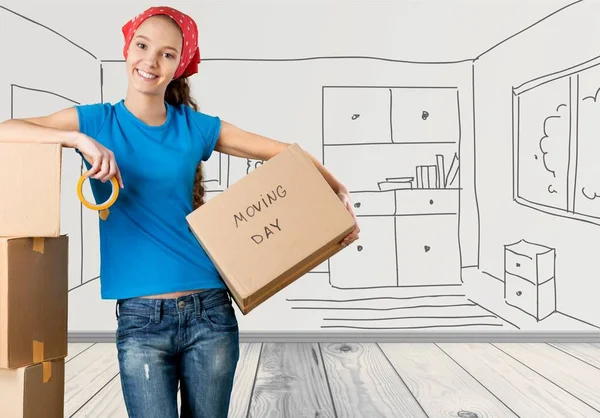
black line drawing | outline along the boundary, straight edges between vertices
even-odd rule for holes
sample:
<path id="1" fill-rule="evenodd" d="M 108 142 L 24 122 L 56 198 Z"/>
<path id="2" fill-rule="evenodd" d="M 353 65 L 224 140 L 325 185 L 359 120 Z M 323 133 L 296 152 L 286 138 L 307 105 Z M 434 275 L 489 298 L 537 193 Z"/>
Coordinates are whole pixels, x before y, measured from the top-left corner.
<path id="1" fill-rule="evenodd" d="M 580 0 L 568 3 L 470 57 L 450 60 L 406 60 L 367 55 L 311 56 L 284 58 L 205 57 L 202 64 L 209 69 L 272 67 L 281 74 L 301 66 L 314 66 L 314 79 L 303 100 L 311 110 L 320 108 L 320 116 L 303 119 L 316 135 L 306 135 L 305 146 L 319 150 L 321 161 L 349 187 L 362 232 L 360 240 L 313 270 L 310 286 L 299 282 L 284 296 L 290 315 L 306 315 L 313 329 L 404 330 L 472 329 L 477 330 L 600 330 L 600 313 L 591 299 L 576 294 L 596 292 L 592 256 L 582 241 L 594 239 L 600 225 L 600 169 L 598 164 L 600 123 L 596 106 L 600 92 L 600 57 L 592 53 L 579 58 L 563 58 L 517 73 L 495 94 L 489 63 L 527 38 L 530 50 L 549 47 L 535 30 L 546 25 L 552 28 L 563 15 L 585 14 L 590 2 Z M 12 32 L 24 32 L 32 25 L 78 53 L 73 60 L 92 60 L 94 101 L 113 102 L 121 98 L 126 83 L 123 59 L 102 59 L 56 31 L 0 5 L 0 13 L 12 16 L 2 22 Z M 91 215 L 78 203 L 72 238 L 80 255 L 70 292 L 97 281 L 99 272 L 86 263 L 97 255 Z M 234 182 L 261 166 L 263 161 L 232 157 L 216 152 L 204 167 L 207 199 L 225 190 Z M 23 116 L 25 94 L 70 103 L 83 101 L 57 87 L 48 87 L 34 79 L 25 82 L 1 77 L 0 99 L 10 95 L 10 118 Z M 341 62 L 385 70 L 398 76 L 340 75 L 340 84 L 331 75 L 320 80 L 316 73 Z M 65 179 L 74 183 L 84 168 L 82 164 Z M 433 77 L 415 77 L 424 69 L 437 69 Z M 202 94 L 202 100 L 210 103 L 212 96 Z M 443 74 L 451 68 L 456 77 Z M 0 71 L 10 64 L 3 60 Z"/>

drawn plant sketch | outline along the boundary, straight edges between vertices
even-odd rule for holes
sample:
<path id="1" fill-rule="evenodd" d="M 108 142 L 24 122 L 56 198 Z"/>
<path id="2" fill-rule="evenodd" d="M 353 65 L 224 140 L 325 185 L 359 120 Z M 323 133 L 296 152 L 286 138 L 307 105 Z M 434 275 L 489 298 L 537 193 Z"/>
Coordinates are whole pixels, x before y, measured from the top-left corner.
<path id="1" fill-rule="evenodd" d="M 419 330 L 548 331 L 597 331 L 600 327 L 600 311 L 594 295 L 600 292 L 595 265 L 600 239 L 600 142 L 595 139 L 600 135 L 600 57 L 594 52 L 527 60 L 522 56 L 550 47 L 544 27 L 563 27 L 590 14 L 588 1 L 565 2 L 563 7 L 546 14 L 472 57 L 454 61 L 424 62 L 405 61 L 375 56 L 323 56 L 282 59 L 203 58 L 202 75 L 196 83 L 202 109 L 267 136 L 298 143 L 315 155 L 349 188 L 361 229 L 360 239 L 273 297 L 240 323 L 257 318 L 266 329 L 289 326 L 298 331 L 410 332 Z M 67 93 L 30 73 L 26 79 L 2 60 L 0 67 L 0 100 L 11 105 L 9 117 L 27 117 L 32 101 L 45 104 L 34 108 L 41 113 L 86 101 L 116 102 L 123 97 L 127 82 L 123 59 L 101 59 L 53 30 L 0 5 L 4 26 L 0 31 L 25 32 L 33 29 L 56 36 L 56 43 L 72 52 L 71 60 L 92 69 L 93 76 L 83 81 L 87 94 Z M 99 298 L 97 286 L 99 272 L 97 216 L 77 202 L 74 185 L 84 168 L 76 155 L 65 150 L 63 177 L 63 224 L 71 239 L 70 286 L 72 301 Z M 265 161 L 244 159 L 215 152 L 204 166 L 207 199 L 225 191 L 234 182 L 260 168 Z M 295 82 L 283 89 L 268 82 L 282 75 Z M 0 55 L 10 47 L 4 32 L 0 32 Z M 270 326 L 273 308 L 286 320 Z M 264 107 L 254 106 L 255 96 L 264 97 Z"/>

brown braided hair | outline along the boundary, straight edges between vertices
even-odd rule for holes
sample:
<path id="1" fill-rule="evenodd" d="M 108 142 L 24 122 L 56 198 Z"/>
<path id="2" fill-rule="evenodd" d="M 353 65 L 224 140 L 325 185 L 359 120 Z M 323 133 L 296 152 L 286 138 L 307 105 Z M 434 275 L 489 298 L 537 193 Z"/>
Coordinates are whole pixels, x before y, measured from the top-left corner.
<path id="1" fill-rule="evenodd" d="M 199 107 L 191 95 L 189 83 L 187 77 L 181 77 L 171 81 L 166 90 L 165 95 L 165 101 L 173 106 L 188 105 L 197 112 Z M 196 169 L 193 192 L 193 209 L 196 209 L 204 203 L 204 193 L 205 191 L 203 183 L 203 165 L 200 161 Z"/>

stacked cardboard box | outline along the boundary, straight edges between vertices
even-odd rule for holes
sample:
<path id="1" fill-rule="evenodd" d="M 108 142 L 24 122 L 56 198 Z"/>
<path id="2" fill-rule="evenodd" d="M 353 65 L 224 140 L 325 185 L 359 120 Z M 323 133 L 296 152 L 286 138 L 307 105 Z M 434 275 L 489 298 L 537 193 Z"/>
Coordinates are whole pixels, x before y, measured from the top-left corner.
<path id="1" fill-rule="evenodd" d="M 57 418 L 64 416 L 64 359 L 67 354 L 68 247 L 68 236 L 59 234 L 60 210 L 61 145 L 44 144 L 0 143 L 0 409 L 2 418 L 42 417 Z"/>

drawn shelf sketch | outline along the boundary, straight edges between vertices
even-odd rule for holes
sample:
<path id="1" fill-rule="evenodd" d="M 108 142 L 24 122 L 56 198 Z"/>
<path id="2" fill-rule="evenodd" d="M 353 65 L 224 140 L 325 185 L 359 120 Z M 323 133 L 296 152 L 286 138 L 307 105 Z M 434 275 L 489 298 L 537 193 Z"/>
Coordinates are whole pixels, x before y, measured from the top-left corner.
<path id="1" fill-rule="evenodd" d="M 574 53 L 548 33 L 553 28 L 593 26 L 593 1 L 564 2 L 554 7 L 531 1 L 526 6 L 536 18 L 523 27 L 514 26 L 479 53 L 459 60 L 407 61 L 378 56 L 317 56 L 293 58 L 203 58 L 202 76 L 193 80 L 202 110 L 267 136 L 299 144 L 319 158 L 349 189 L 361 229 L 360 239 L 276 295 L 246 318 L 239 315 L 241 327 L 276 330 L 314 331 L 409 332 L 421 330 L 530 331 L 596 331 L 600 328 L 600 306 L 595 300 L 600 288 L 595 261 L 600 239 L 600 142 L 595 139 L 600 133 L 600 60 L 592 39 L 569 37 L 579 52 Z M 0 57 L 9 56 L 21 32 L 49 44 L 43 49 L 67 56 L 73 67 L 64 77 L 47 77 L 7 59 L 0 60 L 0 114 L 3 119 L 36 116 L 79 103 L 118 102 L 126 91 L 127 81 L 123 59 L 102 59 L 56 31 L 1 5 Z M 113 330 L 110 314 L 105 325 L 80 315 L 86 307 L 99 301 L 98 217 L 79 203 L 74 186 L 84 167 L 73 150 L 63 150 L 63 233 L 70 234 L 70 302 L 74 307 L 70 330 Z M 219 194 L 239 179 L 259 168 L 264 162 L 214 153 L 204 166 L 207 200 Z M 531 50 L 540 52 L 542 58 L 533 58 Z M 274 308 L 281 321 L 272 321 Z M 465 2 L 461 10 L 476 7 Z"/>

